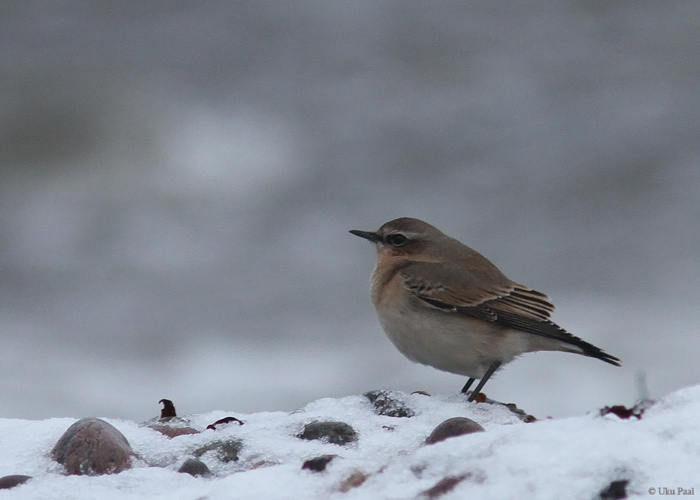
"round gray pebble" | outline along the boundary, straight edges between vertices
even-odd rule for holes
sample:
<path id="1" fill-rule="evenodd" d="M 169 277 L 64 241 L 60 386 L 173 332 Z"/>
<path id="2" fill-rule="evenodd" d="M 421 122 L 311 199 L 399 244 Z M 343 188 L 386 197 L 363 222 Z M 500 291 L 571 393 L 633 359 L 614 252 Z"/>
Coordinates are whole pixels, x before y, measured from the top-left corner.
<path id="1" fill-rule="evenodd" d="M 197 458 L 190 458 L 183 463 L 178 472 L 182 473 L 186 473 L 196 477 L 199 476 L 210 476 L 211 473 L 207 465 Z"/>

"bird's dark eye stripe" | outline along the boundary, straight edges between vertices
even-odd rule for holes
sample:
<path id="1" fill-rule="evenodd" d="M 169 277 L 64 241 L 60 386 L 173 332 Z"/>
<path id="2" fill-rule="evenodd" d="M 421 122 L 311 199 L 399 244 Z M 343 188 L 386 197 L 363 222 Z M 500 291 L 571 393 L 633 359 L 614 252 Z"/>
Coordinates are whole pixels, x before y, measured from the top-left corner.
<path id="1" fill-rule="evenodd" d="M 403 234 L 397 233 L 398 234 L 393 234 L 386 236 L 386 242 L 391 245 L 394 246 L 400 246 L 406 243 L 409 240 Z"/>

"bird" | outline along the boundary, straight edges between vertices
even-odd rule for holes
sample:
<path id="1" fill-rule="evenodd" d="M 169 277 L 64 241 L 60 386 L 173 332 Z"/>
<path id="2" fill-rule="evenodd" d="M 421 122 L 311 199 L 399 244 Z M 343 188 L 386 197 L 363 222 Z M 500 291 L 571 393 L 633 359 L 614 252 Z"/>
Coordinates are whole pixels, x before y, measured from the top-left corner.
<path id="1" fill-rule="evenodd" d="M 598 359 L 615 366 L 621 366 L 620 359 L 570 333 L 550 320 L 555 308 L 547 295 L 510 280 L 486 257 L 431 225 L 416 218 L 402 217 L 385 223 L 376 231 L 350 230 L 351 234 L 364 238 L 375 245 L 377 252 L 376 266 L 371 276 L 371 298 L 383 329 L 396 348 L 410 360 L 448 372 L 469 377 L 461 392 L 466 394 L 478 378 L 480 382 L 467 398 L 472 402 L 496 371 L 523 353 L 539 351 L 558 351 L 574 353 Z"/>

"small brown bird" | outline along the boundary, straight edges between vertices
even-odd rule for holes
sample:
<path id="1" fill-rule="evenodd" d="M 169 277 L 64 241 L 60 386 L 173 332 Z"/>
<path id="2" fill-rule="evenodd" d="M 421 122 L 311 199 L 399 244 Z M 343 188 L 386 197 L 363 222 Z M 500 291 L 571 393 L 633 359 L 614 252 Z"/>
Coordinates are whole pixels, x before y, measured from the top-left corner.
<path id="1" fill-rule="evenodd" d="M 383 224 L 376 232 L 353 230 L 349 231 L 375 244 L 378 256 L 371 280 L 371 296 L 382 326 L 391 341 L 408 359 L 445 371 L 470 377 L 461 392 L 466 393 L 477 378 L 481 380 L 467 400 L 472 401 L 495 371 L 522 353 L 538 351 L 565 351 L 596 358 L 619 367 L 621 360 L 571 334 L 551 321 L 549 314 L 555 310 L 547 295 L 510 281 L 498 268 L 482 255 L 427 223 L 413 218 L 399 218 Z"/>

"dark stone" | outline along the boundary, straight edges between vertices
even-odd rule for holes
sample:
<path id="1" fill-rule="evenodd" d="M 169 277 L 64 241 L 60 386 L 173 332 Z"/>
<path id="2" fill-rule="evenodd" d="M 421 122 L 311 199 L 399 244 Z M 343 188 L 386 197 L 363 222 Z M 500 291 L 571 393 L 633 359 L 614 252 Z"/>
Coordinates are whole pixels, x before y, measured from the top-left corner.
<path id="1" fill-rule="evenodd" d="M 69 475 L 97 475 L 117 473 L 131 468 L 131 460 L 135 455 L 123 434 L 110 424 L 100 419 L 94 418 L 85 418 L 74 423 L 61 437 L 51 452 L 52 458 L 64 466 Z"/>
<path id="2" fill-rule="evenodd" d="M 609 486 L 600 492 L 600 500 L 616 500 L 623 499 L 627 498 L 626 488 L 630 480 L 617 480 L 611 482 Z"/>
<path id="3" fill-rule="evenodd" d="M 10 489 L 17 486 L 25 483 L 33 477 L 25 475 L 8 475 L 6 476 L 0 477 L 0 489 Z"/>
<path id="4" fill-rule="evenodd" d="M 416 413 L 394 397 L 393 397 L 389 391 L 378 390 L 365 393 L 364 395 L 372 404 L 376 414 L 391 417 L 413 417 Z"/>
<path id="5" fill-rule="evenodd" d="M 328 463 L 330 463 L 337 455 L 321 455 L 321 456 L 314 458 L 308 460 L 303 463 L 302 469 L 306 469 L 315 472 L 320 472 L 325 470 Z"/>
<path id="6" fill-rule="evenodd" d="M 207 444 L 197 449 L 193 453 L 193 455 L 198 458 L 210 451 L 215 451 L 216 457 L 219 461 L 226 463 L 239 460 L 238 455 L 243 445 L 241 441 L 231 439 L 233 440 L 219 441 L 215 441 Z"/>
<path id="7" fill-rule="evenodd" d="M 330 443 L 340 445 L 344 445 L 353 442 L 357 440 L 357 434 L 351 426 L 343 422 L 337 422 L 333 421 L 327 422 L 316 421 L 306 425 L 303 432 L 297 436 L 302 439 L 309 440 L 319 440 Z"/>
<path id="8" fill-rule="evenodd" d="M 197 458 L 190 458 L 185 461 L 179 469 L 178 472 L 182 473 L 186 473 L 196 477 L 203 477 L 210 476 L 211 473 L 207 465 Z"/>
<path id="9" fill-rule="evenodd" d="M 481 425 L 470 419 L 462 417 L 454 417 L 444 421 L 437 426 L 426 440 L 426 444 L 434 444 L 438 442 L 443 441 L 449 438 L 477 432 L 482 432 L 485 430 Z"/>

